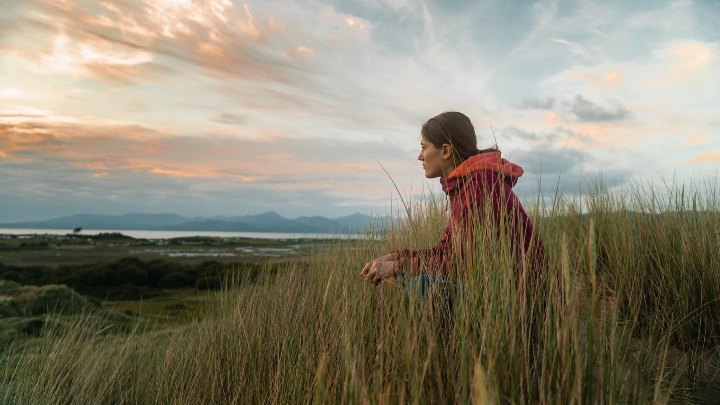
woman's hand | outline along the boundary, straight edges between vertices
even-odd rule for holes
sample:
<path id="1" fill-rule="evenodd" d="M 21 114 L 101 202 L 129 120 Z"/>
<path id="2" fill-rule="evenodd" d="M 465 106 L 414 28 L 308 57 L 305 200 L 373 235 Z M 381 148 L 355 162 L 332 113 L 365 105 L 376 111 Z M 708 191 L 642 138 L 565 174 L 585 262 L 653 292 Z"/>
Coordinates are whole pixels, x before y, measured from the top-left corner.
<path id="1" fill-rule="evenodd" d="M 391 261 L 395 260 L 395 253 L 390 253 L 373 260 L 374 261 Z"/>
<path id="2" fill-rule="evenodd" d="M 382 260 L 391 255 L 387 255 L 369 262 L 364 266 L 360 274 L 364 278 L 366 282 L 371 282 L 377 285 L 384 279 L 387 278 L 394 277 L 397 272 L 396 264 L 394 260 Z"/>

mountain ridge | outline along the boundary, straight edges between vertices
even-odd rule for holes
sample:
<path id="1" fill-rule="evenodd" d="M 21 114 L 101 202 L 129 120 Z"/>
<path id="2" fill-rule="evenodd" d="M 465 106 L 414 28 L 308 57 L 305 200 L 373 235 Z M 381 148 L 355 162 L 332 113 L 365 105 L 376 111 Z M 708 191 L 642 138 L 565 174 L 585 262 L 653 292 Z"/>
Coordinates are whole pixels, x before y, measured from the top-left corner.
<path id="1" fill-rule="evenodd" d="M 333 218 L 318 216 L 303 216 L 293 219 L 283 217 L 273 210 L 258 214 L 237 216 L 191 217 L 190 218 L 171 213 L 128 213 L 116 215 L 83 213 L 37 221 L 28 221 L 0 224 L 0 228 L 23 228 L 66 229 L 71 230 L 78 227 L 90 230 L 151 230 L 261 232 L 318 233 L 361 233 L 370 227 L 375 229 L 384 227 L 387 218 L 373 217 L 359 213 Z"/>

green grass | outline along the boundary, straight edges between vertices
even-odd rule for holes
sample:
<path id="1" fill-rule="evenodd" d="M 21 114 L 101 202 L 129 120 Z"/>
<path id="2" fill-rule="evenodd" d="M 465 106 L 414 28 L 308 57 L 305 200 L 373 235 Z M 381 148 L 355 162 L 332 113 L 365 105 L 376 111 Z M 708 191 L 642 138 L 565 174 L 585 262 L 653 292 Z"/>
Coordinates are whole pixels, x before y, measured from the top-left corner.
<path id="1" fill-rule="evenodd" d="M 300 257 L 315 249 L 330 244 L 331 240 L 308 238 L 278 240 L 240 237 L 186 237 L 158 240 L 136 239 L 119 234 L 108 234 L 68 236 L 39 234 L 21 238 L 7 239 L 0 239 L 0 276 L 3 272 L 2 265 L 11 266 L 44 266 L 57 267 L 65 265 L 77 265 L 120 260 L 125 257 L 137 257 L 143 260 L 166 259 L 175 253 L 188 253 L 192 255 L 181 257 L 172 257 L 173 262 L 198 263 L 207 260 L 217 260 L 226 263 L 237 263 L 256 262 L 274 257 L 276 250 Z"/>
<path id="2" fill-rule="evenodd" d="M 667 403 L 673 401 L 717 402 L 720 383 L 718 345 L 720 338 L 720 217 L 715 192 L 701 195 L 672 187 L 664 194 L 639 188 L 614 194 L 600 193 L 581 201 L 556 197 L 553 203 L 533 209 L 533 219 L 547 249 L 548 268 L 535 279 L 511 262 L 505 239 L 478 240 L 457 270 L 461 275 L 451 314 L 444 310 L 442 297 L 403 296 L 399 280 L 375 286 L 364 284 L 358 274 L 365 261 L 400 247 L 431 246 L 439 237 L 446 216 L 442 199 L 411 206 L 412 223 L 388 229 L 387 239 L 337 243 L 333 248 L 314 255 L 301 267 L 289 262 L 284 270 L 254 284 L 241 284 L 223 291 L 187 323 L 158 329 L 154 324 L 138 321 L 135 327 L 108 334 L 109 321 L 88 314 L 79 317 L 71 329 L 49 329 L 30 343 L 18 341 L 0 355 L 0 403 L 409 403 Z"/>
<path id="3" fill-rule="evenodd" d="M 102 307 L 107 310 L 124 313 L 129 315 L 158 320 L 176 322 L 191 319 L 196 316 L 204 314 L 207 303 L 218 298 L 219 293 L 214 291 L 199 291 L 195 289 L 176 289 L 168 291 L 165 295 L 148 299 L 138 300 L 107 300 L 102 302 Z"/>

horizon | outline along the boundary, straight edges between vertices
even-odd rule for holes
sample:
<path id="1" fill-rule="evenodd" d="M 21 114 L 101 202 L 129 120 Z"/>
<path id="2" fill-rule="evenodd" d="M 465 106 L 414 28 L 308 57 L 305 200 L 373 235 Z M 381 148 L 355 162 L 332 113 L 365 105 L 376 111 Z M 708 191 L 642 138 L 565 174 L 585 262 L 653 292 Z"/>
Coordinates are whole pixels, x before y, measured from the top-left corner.
<path id="1" fill-rule="evenodd" d="M 64 232 L 69 233 L 71 229 L 74 234 L 80 231 L 130 234 L 145 235 L 166 233 L 205 236 L 214 236 L 234 233 L 242 236 L 262 238 L 266 237 L 275 238 L 290 234 L 335 235 L 363 234 L 372 229 L 384 228 L 385 221 L 391 221 L 390 217 L 370 216 L 358 213 L 338 217 L 306 216 L 294 218 L 286 218 L 273 211 L 253 215 L 198 217 L 185 217 L 172 213 L 129 213 L 113 215 L 82 213 L 66 216 L 20 222 L 0 223 L 0 233 L 5 234 L 33 233 L 38 234 Z"/>
<path id="2" fill-rule="evenodd" d="M 25 222 L 42 217 L 51 219 L 88 211 L 108 216 L 140 211 L 169 212 L 185 217 L 240 216 L 273 211 L 286 218 L 392 214 L 401 197 L 378 163 L 387 169 L 403 197 L 421 198 L 428 193 L 442 194 L 437 179 L 425 179 L 417 159 L 422 122 L 443 111 L 458 110 L 472 118 L 481 148 L 497 141 L 505 157 L 526 169 L 515 190 L 529 204 L 541 193 L 550 197 L 558 180 L 567 194 L 582 194 L 587 180 L 602 175 L 608 190 L 630 187 L 634 181 L 661 183 L 667 177 L 684 184 L 717 178 L 720 167 L 720 30 L 720 2 L 673 0 L 632 3 L 602 3 L 553 0 L 535 1 L 434 2 L 399 0 L 355 1 L 292 1 L 166 0 L 134 2 L 75 0 L 65 2 L 10 0 L 0 21 L 0 161 L 0 223 Z"/>
<path id="3" fill-rule="evenodd" d="M 85 215 L 90 216 L 103 216 L 120 217 L 132 215 L 147 216 L 163 216 L 167 215 L 176 216 L 186 219 L 203 219 L 226 218 L 232 219 L 244 217 L 255 217 L 270 214 L 275 214 L 285 219 L 293 220 L 303 218 L 309 218 L 318 217 L 332 220 L 350 217 L 360 215 L 366 217 L 376 218 L 376 215 L 370 215 L 357 212 L 346 215 L 333 216 L 331 217 L 319 215 L 306 215 L 294 217 L 288 217 L 280 214 L 275 211 L 271 210 L 269 211 L 250 214 L 226 215 L 221 215 L 205 216 L 201 215 L 193 216 L 186 216 L 171 212 L 128 212 L 117 214 L 102 214 L 87 212 L 80 212 L 68 215 L 56 216 L 30 220 L 14 221 L 18 223 L 26 223 L 39 222 Z M 0 225 L 7 224 L 11 224 L 14 222 L 6 222 L 2 221 Z"/>

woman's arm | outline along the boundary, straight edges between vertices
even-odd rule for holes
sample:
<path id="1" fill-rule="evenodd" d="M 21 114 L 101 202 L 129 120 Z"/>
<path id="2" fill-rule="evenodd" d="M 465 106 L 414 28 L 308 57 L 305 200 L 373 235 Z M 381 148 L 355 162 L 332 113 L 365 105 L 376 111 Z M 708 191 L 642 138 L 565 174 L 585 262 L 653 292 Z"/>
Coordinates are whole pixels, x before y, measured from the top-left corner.
<path id="1" fill-rule="evenodd" d="M 462 187 L 451 199 L 452 215 L 443 233 L 443 237 L 437 245 L 431 248 L 422 250 L 412 250 L 406 249 L 397 251 L 397 261 L 402 272 L 407 274 L 436 273 L 450 274 L 457 272 L 457 263 L 461 262 L 464 256 L 466 246 L 474 240 L 477 227 L 484 228 L 484 226 L 479 224 L 483 219 L 482 212 L 488 208 L 494 212 L 498 211 L 499 198 L 494 194 L 498 193 L 497 187 L 488 187 L 488 182 L 483 179 L 476 177 L 466 181 Z M 491 206 L 485 207 L 488 197 Z"/>
<path id="2" fill-rule="evenodd" d="M 415 250 L 405 249 L 397 250 L 393 252 L 398 268 L 398 272 L 408 275 L 415 275 L 425 273 L 442 273 L 449 274 L 452 270 L 452 264 L 454 260 L 454 250 L 452 244 L 453 235 L 452 220 L 450 220 L 443 233 L 443 237 L 438 244 L 428 249 Z"/>
<path id="3" fill-rule="evenodd" d="M 433 272 L 449 273 L 450 263 L 452 257 L 452 253 L 450 244 L 452 236 L 452 231 L 450 223 L 444 231 L 442 240 L 435 246 L 431 248 L 422 250 L 414 250 L 404 249 L 394 251 L 386 255 L 366 263 L 360 274 L 367 282 L 371 282 L 378 284 L 382 279 L 392 277 L 400 273 L 409 275 Z"/>

